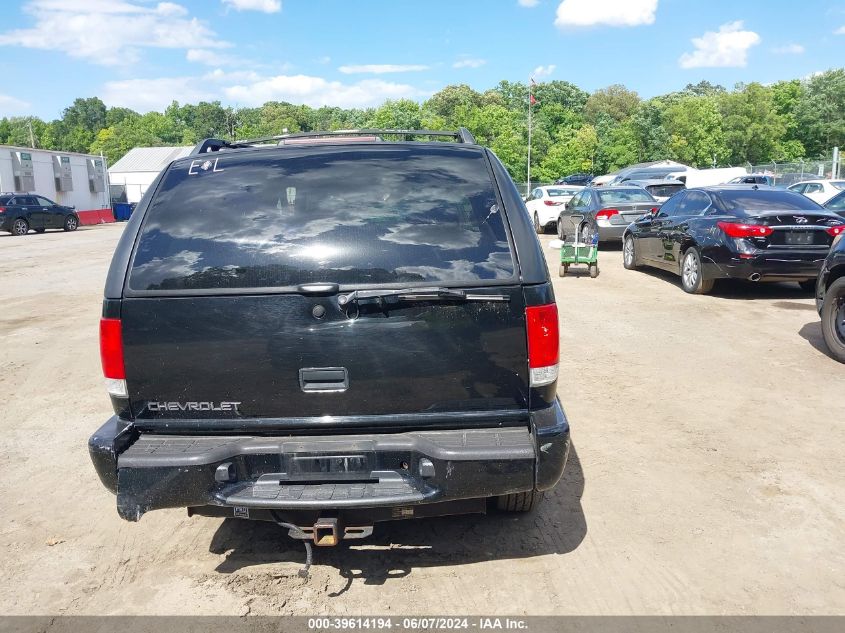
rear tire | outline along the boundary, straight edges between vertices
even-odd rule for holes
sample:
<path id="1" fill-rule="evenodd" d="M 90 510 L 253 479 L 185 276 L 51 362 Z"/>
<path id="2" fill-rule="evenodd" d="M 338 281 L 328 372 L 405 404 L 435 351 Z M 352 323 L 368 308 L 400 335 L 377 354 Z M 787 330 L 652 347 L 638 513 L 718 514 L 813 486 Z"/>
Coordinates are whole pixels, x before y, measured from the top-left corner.
<path id="1" fill-rule="evenodd" d="M 821 327 L 824 339 L 832 356 L 841 363 L 845 363 L 845 277 L 840 277 L 827 289 L 821 311 Z"/>
<path id="2" fill-rule="evenodd" d="M 14 221 L 12 225 L 11 230 L 12 235 L 18 236 L 22 236 L 27 234 L 30 228 L 28 223 L 24 218 L 19 218 Z"/>
<path id="3" fill-rule="evenodd" d="M 509 512 L 526 513 L 535 510 L 541 502 L 544 496 L 543 492 L 535 490 L 511 494 L 496 497 L 496 508 L 500 511 Z"/>
<path id="4" fill-rule="evenodd" d="M 704 279 L 699 252 L 697 248 L 691 246 L 684 254 L 680 269 L 682 285 L 685 292 L 692 294 L 706 294 L 712 290 L 715 281 L 711 279 Z"/>
<path id="5" fill-rule="evenodd" d="M 534 229 L 536 234 L 540 235 L 545 233 L 545 227 L 540 224 L 538 215 L 535 211 L 533 219 Z"/>
<path id="6" fill-rule="evenodd" d="M 632 270 L 637 269 L 638 267 L 636 248 L 636 242 L 631 235 L 626 235 L 623 245 L 623 265 L 625 269 Z"/>
<path id="7" fill-rule="evenodd" d="M 816 279 L 812 279 L 810 280 L 806 280 L 798 283 L 801 289 L 806 292 L 815 293 L 816 285 Z"/>

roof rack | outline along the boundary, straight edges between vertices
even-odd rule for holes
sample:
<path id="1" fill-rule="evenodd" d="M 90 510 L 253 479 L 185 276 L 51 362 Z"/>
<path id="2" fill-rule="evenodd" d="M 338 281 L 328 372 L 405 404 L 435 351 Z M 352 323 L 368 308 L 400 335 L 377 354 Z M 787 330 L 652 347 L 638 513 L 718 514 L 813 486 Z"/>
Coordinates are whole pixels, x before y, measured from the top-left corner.
<path id="1" fill-rule="evenodd" d="M 417 136 L 442 137 L 453 137 L 457 143 L 476 144 L 474 136 L 463 126 L 456 131 L 423 130 L 403 129 L 363 129 L 303 132 L 233 141 L 212 138 L 206 139 L 195 146 L 191 153 L 193 155 L 219 151 L 226 149 L 238 149 L 271 144 L 284 145 L 286 140 L 303 139 L 319 139 L 336 137 L 401 136 L 406 138 Z"/>

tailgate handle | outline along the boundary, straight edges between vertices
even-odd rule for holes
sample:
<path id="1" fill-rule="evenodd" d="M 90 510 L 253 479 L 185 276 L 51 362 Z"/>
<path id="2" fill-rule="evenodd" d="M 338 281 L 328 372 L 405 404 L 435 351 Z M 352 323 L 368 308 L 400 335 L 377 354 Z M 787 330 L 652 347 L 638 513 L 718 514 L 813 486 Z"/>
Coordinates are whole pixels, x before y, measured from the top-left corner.
<path id="1" fill-rule="evenodd" d="M 302 391 L 307 392 L 339 392 L 344 391 L 349 387 L 347 368 L 339 367 L 326 367 L 324 368 L 301 368 L 299 371 L 299 380 Z"/>

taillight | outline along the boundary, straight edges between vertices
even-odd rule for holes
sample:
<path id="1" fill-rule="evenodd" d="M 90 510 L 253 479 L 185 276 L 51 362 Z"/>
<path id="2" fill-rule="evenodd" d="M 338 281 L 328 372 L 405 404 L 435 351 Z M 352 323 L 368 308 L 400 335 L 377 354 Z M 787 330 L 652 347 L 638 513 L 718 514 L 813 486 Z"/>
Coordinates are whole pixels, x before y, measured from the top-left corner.
<path id="1" fill-rule="evenodd" d="M 615 215 L 619 215 L 619 211 L 616 209 L 608 208 L 599 210 L 596 214 L 596 220 L 602 219 L 606 220 Z"/>
<path id="2" fill-rule="evenodd" d="M 0 213 L 5 213 L 6 209 L 5 207 L 0 207 Z"/>
<path id="3" fill-rule="evenodd" d="M 769 226 L 728 222 L 721 221 L 716 224 L 725 232 L 728 237 L 735 238 L 743 238 L 766 237 L 773 233 L 773 229 Z"/>
<path id="4" fill-rule="evenodd" d="M 562 203 L 549 200 L 545 200 L 544 203 L 547 206 L 558 206 Z"/>
<path id="5" fill-rule="evenodd" d="M 827 233 L 834 237 L 841 235 L 845 232 L 845 225 L 839 225 L 835 226 L 827 227 L 826 230 Z"/>
<path id="6" fill-rule="evenodd" d="M 554 382 L 558 377 L 559 344 L 558 314 L 556 304 L 526 307 L 527 342 L 530 378 L 530 387 L 542 386 Z"/>
<path id="7" fill-rule="evenodd" d="M 100 348 L 102 367 L 107 389 L 110 395 L 124 398 L 128 396 L 125 378 L 125 373 L 122 338 L 122 328 L 120 319 L 108 318 L 102 318 L 100 322 Z"/>

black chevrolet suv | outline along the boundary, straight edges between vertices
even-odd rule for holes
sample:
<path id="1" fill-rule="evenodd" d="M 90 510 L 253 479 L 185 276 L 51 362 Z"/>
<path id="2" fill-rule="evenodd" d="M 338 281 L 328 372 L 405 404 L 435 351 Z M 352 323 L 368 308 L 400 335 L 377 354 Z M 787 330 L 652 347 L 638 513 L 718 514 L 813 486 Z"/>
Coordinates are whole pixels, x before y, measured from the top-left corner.
<path id="1" fill-rule="evenodd" d="M 555 393 L 558 370 L 558 315 L 546 263 L 522 200 L 501 162 L 463 129 L 458 132 L 370 131 L 293 135 L 232 143 L 211 139 L 165 169 L 136 208 L 117 247 L 107 279 L 100 331 L 102 364 L 115 415 L 89 439 L 90 454 L 102 483 L 117 496 L 118 515 L 133 522 L 154 508 L 187 507 L 190 514 L 268 520 L 301 527 L 295 534 L 323 545 L 370 534 L 375 521 L 485 511 L 491 499 L 503 510 L 527 511 L 560 479 L 569 450 L 569 425 Z M 452 141 L 413 140 L 432 136 Z"/>

